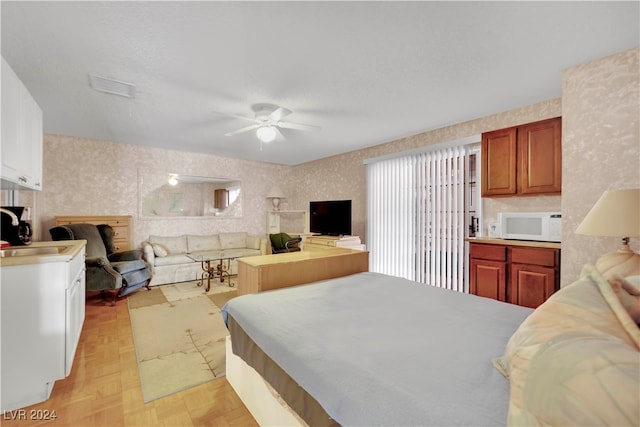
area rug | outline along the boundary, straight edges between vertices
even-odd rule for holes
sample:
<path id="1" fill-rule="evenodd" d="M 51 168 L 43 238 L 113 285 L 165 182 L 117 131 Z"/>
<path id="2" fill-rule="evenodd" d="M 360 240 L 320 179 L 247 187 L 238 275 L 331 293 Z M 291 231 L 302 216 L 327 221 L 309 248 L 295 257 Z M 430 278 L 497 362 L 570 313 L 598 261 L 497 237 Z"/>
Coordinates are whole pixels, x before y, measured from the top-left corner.
<path id="1" fill-rule="evenodd" d="M 141 290 L 128 297 L 129 311 L 144 401 L 146 403 L 221 377 L 225 376 L 225 339 L 228 333 L 221 316 L 221 306 L 236 295 L 235 288 L 213 283 L 208 293 L 194 281 L 153 287 L 150 291 Z"/>

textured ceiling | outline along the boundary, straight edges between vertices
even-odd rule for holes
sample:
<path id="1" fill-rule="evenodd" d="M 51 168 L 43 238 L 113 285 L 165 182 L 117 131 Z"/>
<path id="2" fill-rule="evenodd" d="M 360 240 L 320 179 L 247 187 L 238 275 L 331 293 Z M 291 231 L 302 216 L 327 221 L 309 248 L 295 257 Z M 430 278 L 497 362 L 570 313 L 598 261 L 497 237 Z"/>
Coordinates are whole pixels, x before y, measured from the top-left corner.
<path id="1" fill-rule="evenodd" d="M 1 52 L 44 110 L 44 132 L 101 139 L 286 164 L 296 164 L 373 145 L 561 96 L 561 70 L 639 45 L 639 2 L 185 2 L 21 2 L 1 1 Z M 251 123 L 218 113 L 252 116 L 251 104 L 272 103 L 293 110 L 286 120 L 322 127 L 317 133 L 283 129 L 284 139 L 260 146 L 254 132 L 227 136 L 223 135 Z M 136 98 L 131 99 L 96 92 L 89 87 L 89 73 L 136 84 Z"/>

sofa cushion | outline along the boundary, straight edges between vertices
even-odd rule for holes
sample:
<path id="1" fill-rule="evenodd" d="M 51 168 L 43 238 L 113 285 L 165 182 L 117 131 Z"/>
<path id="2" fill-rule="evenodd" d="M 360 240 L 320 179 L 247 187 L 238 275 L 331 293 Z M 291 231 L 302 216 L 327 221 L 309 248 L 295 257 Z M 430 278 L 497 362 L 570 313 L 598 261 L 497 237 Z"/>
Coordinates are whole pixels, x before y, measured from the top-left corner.
<path id="1" fill-rule="evenodd" d="M 224 250 L 224 256 L 229 257 L 236 258 L 250 256 L 254 256 L 261 255 L 261 254 L 260 250 L 251 249 L 245 248 L 235 248 L 237 249 L 232 249 Z"/>
<path id="2" fill-rule="evenodd" d="M 221 247 L 223 250 L 229 249 L 246 248 L 246 244 L 247 232 L 230 232 L 228 233 L 220 233 L 219 236 Z"/>
<path id="3" fill-rule="evenodd" d="M 164 246 L 169 250 L 169 254 L 181 254 L 187 253 L 187 241 L 186 236 L 149 236 L 149 242 L 153 244 L 156 243 L 160 244 Z"/>
<path id="4" fill-rule="evenodd" d="M 169 254 L 168 256 L 159 258 L 155 258 L 155 266 L 163 266 L 170 265 L 185 264 L 194 263 L 195 261 L 187 256 L 187 255 L 183 253 L 181 254 Z"/>
<path id="5" fill-rule="evenodd" d="M 220 259 L 221 255 L 223 254 L 223 250 L 202 250 L 204 251 L 199 251 L 191 252 L 189 256 L 194 257 L 197 259 L 204 260 L 211 260 Z"/>
<path id="6" fill-rule="evenodd" d="M 187 235 L 187 246 L 189 253 L 201 251 L 219 250 L 221 249 L 220 242 L 218 235 L 214 234 L 215 235 Z"/>
<path id="7" fill-rule="evenodd" d="M 247 236 L 246 241 L 246 246 L 248 249 L 252 249 L 259 250 L 261 241 L 260 237 L 254 236 Z"/>

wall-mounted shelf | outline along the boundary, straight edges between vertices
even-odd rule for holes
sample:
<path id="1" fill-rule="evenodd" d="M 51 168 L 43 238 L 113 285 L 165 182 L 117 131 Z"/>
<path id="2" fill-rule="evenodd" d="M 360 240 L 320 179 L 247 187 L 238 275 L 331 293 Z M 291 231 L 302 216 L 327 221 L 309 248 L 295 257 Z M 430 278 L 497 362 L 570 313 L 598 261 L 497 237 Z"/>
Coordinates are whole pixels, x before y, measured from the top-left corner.
<path id="1" fill-rule="evenodd" d="M 274 211 L 267 211 L 267 234 L 273 234 L 281 232 L 285 232 L 289 234 L 309 234 L 309 215 L 308 211 L 302 210 L 282 210 Z"/>

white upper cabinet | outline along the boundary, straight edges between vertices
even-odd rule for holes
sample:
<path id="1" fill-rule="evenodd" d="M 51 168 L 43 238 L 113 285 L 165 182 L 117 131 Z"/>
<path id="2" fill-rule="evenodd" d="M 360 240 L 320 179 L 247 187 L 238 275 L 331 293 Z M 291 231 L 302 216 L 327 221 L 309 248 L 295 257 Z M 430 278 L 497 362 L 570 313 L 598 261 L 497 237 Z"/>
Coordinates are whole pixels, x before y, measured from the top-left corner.
<path id="1" fill-rule="evenodd" d="M 1 148 L 2 170 L 1 168 L 2 189 L 37 190 L 42 190 L 42 161 L 43 139 L 43 118 L 42 111 L 29 92 L 5 60 L 2 57 L 1 82 Z"/>

